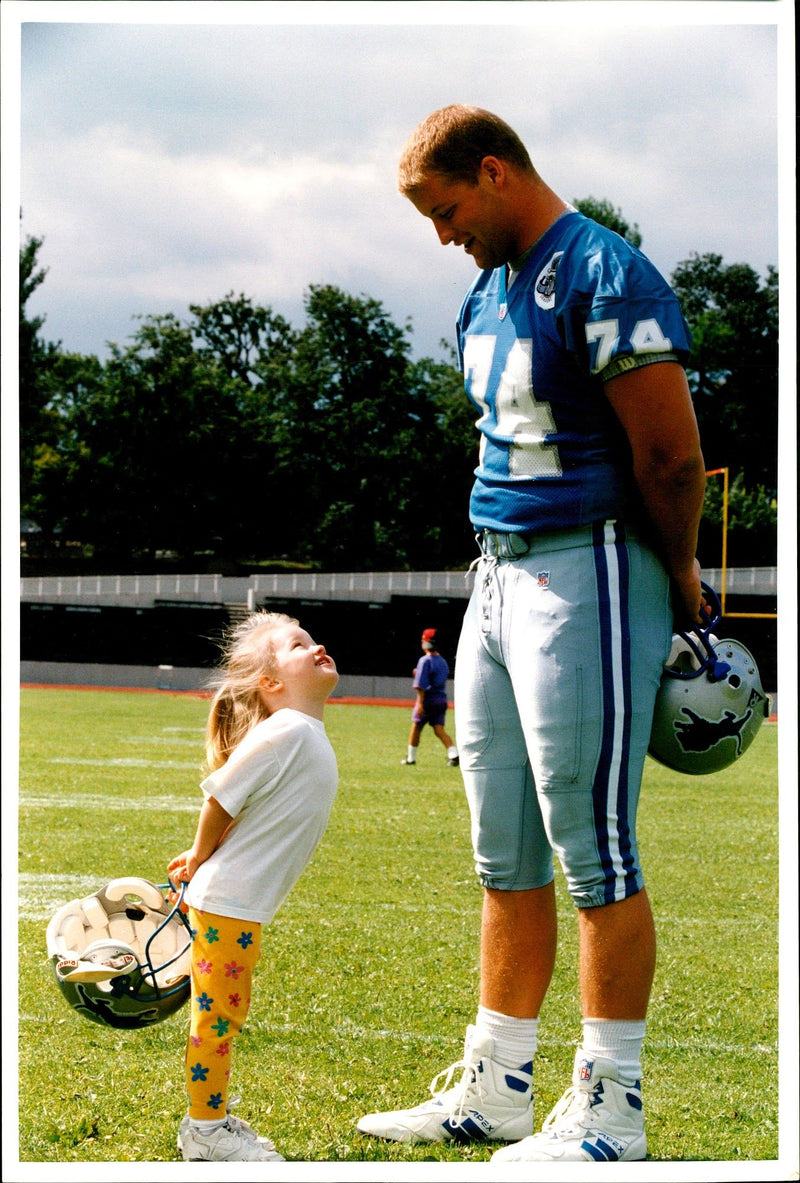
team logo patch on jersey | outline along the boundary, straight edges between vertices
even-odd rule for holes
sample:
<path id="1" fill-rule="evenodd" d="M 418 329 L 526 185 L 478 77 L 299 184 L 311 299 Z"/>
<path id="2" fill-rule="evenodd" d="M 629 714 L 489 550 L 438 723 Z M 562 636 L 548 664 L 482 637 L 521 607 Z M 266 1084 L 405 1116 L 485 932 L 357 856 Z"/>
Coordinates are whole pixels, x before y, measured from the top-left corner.
<path id="1" fill-rule="evenodd" d="M 535 299 L 537 306 L 545 310 L 550 310 L 554 307 L 555 299 L 555 284 L 557 270 L 564 253 L 563 251 L 558 251 L 550 259 L 538 276 L 535 287 Z"/>

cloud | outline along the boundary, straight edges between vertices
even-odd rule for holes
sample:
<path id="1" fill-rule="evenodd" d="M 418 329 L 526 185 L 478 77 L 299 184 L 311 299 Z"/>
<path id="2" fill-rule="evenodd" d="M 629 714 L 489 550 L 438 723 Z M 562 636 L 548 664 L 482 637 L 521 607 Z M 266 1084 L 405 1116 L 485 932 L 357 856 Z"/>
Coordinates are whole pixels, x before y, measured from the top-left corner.
<path id="1" fill-rule="evenodd" d="M 240 290 L 296 320 L 309 284 L 329 282 L 380 299 L 399 323 L 412 316 L 418 350 L 432 352 L 451 327 L 474 265 L 452 249 L 444 256 L 432 230 L 395 192 L 396 157 L 408 133 L 431 109 L 452 101 L 469 101 L 499 111 L 521 133 L 547 180 L 565 197 L 606 197 L 641 228 L 647 253 L 667 273 L 693 250 L 710 251 L 763 268 L 776 260 L 775 197 L 775 30 L 768 25 L 655 26 L 607 22 L 607 5 L 469 5 L 460 24 L 322 23 L 287 25 L 30 23 L 23 28 L 22 199 L 25 231 L 46 237 L 41 261 L 51 268 L 30 309 L 48 314 L 46 329 L 70 348 L 100 352 L 104 341 L 128 336 L 133 313 L 176 311 Z M 471 18 L 501 8 L 509 24 Z"/>

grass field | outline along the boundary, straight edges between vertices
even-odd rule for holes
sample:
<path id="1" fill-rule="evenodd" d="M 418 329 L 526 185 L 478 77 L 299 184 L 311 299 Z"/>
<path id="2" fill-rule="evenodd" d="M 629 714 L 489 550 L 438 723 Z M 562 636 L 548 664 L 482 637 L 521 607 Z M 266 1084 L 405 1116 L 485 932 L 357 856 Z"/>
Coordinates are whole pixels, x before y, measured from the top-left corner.
<path id="1" fill-rule="evenodd" d="M 477 1001 L 479 888 L 472 869 L 467 811 L 458 770 L 447 768 L 442 747 L 425 734 L 417 768 L 402 767 L 409 713 L 393 707 L 330 704 L 325 721 L 340 764 L 340 791 L 327 833 L 313 862 L 266 933 L 250 1018 L 235 1050 L 232 1089 L 245 1097 L 238 1112 L 271 1138 L 287 1159 L 303 1162 L 488 1162 L 490 1148 L 446 1145 L 410 1147 L 364 1139 L 354 1128 L 363 1112 L 421 1102 L 434 1075 L 461 1056 L 465 1024 L 473 1019 Z M 166 860 L 191 842 L 200 798 L 198 787 L 206 702 L 186 695 L 27 689 L 21 695 L 19 856 L 20 890 L 19 1157 L 25 1163 L 174 1162 L 176 1126 L 184 1110 L 182 1067 L 187 1011 L 142 1032 L 116 1032 L 87 1022 L 69 1008 L 55 985 L 45 955 L 44 928 L 57 906 L 125 874 L 163 882 Z M 711 778 L 683 778 L 648 761 L 639 823 L 644 865 L 659 931 L 659 956 L 644 1061 L 650 1159 L 662 1161 L 760 1161 L 778 1158 L 778 879 L 777 726 L 769 724 L 739 764 Z M 541 1019 L 535 1116 L 540 1124 L 567 1084 L 579 1031 L 574 917 L 559 874 L 561 942 L 555 978 Z"/>

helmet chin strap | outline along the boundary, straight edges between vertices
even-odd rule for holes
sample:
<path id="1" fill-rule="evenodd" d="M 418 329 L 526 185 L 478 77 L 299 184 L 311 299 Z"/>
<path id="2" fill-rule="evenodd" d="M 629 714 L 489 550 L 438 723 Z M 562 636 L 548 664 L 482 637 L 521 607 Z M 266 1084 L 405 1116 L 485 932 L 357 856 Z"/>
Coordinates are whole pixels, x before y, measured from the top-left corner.
<path id="1" fill-rule="evenodd" d="M 718 658 L 712 644 L 706 635 L 705 636 L 705 629 L 701 635 L 701 640 L 707 652 L 708 656 L 705 660 L 705 670 L 710 681 L 715 682 L 723 680 L 731 670 L 730 664 Z"/>
<path id="2" fill-rule="evenodd" d="M 722 681 L 730 671 L 731 666 L 718 658 L 714 645 L 716 638 L 712 638 L 712 631 L 722 618 L 720 602 L 716 592 L 707 584 L 701 581 L 701 586 L 706 603 L 712 610 L 711 615 L 704 627 L 690 631 L 677 629 L 677 633 L 691 649 L 700 664 L 696 670 L 680 671 L 666 667 L 664 672 L 670 676 L 685 680 L 695 678 L 705 673 L 711 682 Z"/>

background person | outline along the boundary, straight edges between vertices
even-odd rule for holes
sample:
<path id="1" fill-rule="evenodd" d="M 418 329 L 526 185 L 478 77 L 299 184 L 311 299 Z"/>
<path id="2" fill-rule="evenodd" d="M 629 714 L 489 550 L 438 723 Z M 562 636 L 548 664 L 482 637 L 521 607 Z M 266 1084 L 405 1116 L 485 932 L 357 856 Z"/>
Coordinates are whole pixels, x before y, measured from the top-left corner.
<path id="1" fill-rule="evenodd" d="M 468 395 L 480 412 L 481 446 L 469 511 L 482 553 L 456 656 L 455 697 L 460 759 L 470 808 L 476 868 L 484 888 L 478 1015 L 467 1031 L 460 1083 L 411 1109 L 367 1116 L 358 1124 L 362 1132 L 396 1140 L 488 1139 L 515 1142 L 492 1156 L 501 1160 L 636 1160 L 646 1157 L 640 1055 L 655 961 L 655 933 L 636 842 L 636 811 L 656 692 L 670 644 L 674 612 L 685 625 L 699 620 L 702 598 L 696 546 L 706 470 L 683 364 L 691 342 L 672 289 L 639 251 L 617 235 L 575 211 L 541 179 L 519 137 L 501 118 L 480 109 L 456 105 L 434 112 L 415 130 L 400 159 L 399 188 L 433 225 L 441 243 L 464 248 L 480 269 L 458 317 L 458 346 Z M 553 856 L 561 863 L 578 918 L 582 1039 L 574 1061 L 572 1083 L 540 1134 L 531 1134 L 539 1014 L 553 973 L 557 940 Z"/>
<path id="2" fill-rule="evenodd" d="M 423 654 L 414 672 L 413 685 L 416 691 L 416 700 L 412 715 L 412 723 L 409 736 L 407 756 L 400 762 L 404 765 L 415 765 L 422 731 L 427 722 L 447 751 L 447 761 L 450 766 L 458 766 L 458 749 L 444 727 L 448 704 L 447 685 L 450 671 L 447 660 L 438 652 L 435 629 L 426 629 L 422 631 L 421 643 Z"/>
<path id="3" fill-rule="evenodd" d="M 192 946 L 191 1027 L 184 1061 L 189 1110 L 179 1126 L 178 1147 L 186 1161 L 284 1161 L 273 1145 L 228 1111 L 232 1042 L 244 1023 L 250 1005 L 252 971 L 259 958 L 262 926 L 269 922 L 308 863 L 325 830 L 338 784 L 337 763 L 323 725 L 324 704 L 339 679 L 333 659 L 289 616 L 259 611 L 246 619 L 232 634 L 226 661 L 208 718 L 206 752 L 210 774 L 201 784 L 205 797 L 192 847 L 173 858 L 167 866 L 171 883 L 189 883 L 185 898 L 194 935 Z"/>

